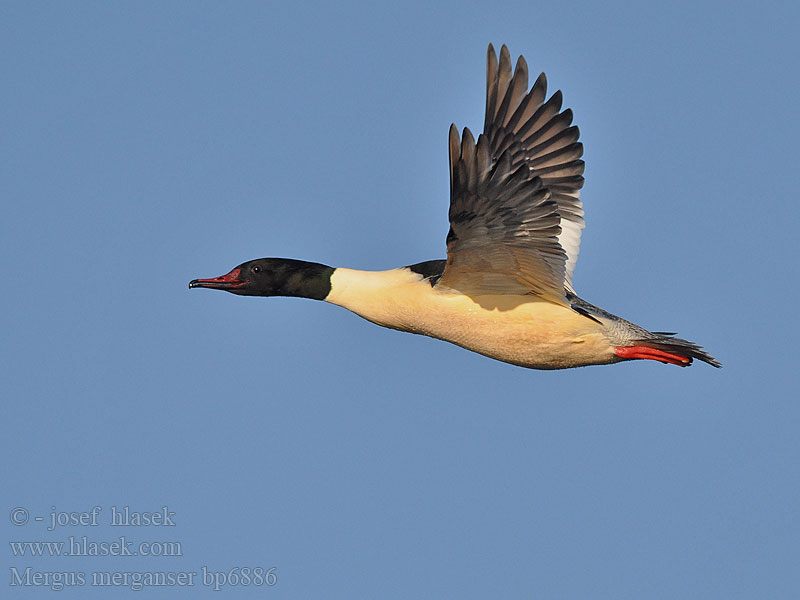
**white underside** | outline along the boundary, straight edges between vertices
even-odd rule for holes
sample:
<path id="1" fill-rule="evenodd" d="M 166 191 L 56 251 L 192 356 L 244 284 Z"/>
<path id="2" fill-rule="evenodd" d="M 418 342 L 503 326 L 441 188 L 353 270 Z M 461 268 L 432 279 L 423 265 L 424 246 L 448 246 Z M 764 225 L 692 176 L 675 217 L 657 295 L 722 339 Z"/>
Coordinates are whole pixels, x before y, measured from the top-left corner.
<path id="1" fill-rule="evenodd" d="M 603 333 L 603 326 L 565 306 L 527 295 L 468 295 L 435 288 L 407 268 L 373 272 L 339 268 L 335 270 L 331 278 L 332 287 L 326 301 L 346 308 L 372 322 L 382 326 L 441 339 L 493 358 L 525 367 L 550 369 L 615 362 L 614 349 Z"/>

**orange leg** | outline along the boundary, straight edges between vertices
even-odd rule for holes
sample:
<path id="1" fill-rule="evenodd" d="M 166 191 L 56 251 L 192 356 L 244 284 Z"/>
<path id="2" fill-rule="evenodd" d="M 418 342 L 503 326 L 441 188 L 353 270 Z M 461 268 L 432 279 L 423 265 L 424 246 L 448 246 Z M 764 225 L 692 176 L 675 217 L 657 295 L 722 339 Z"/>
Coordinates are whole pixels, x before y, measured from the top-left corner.
<path id="1" fill-rule="evenodd" d="M 692 358 L 682 356 L 653 348 L 641 346 L 631 346 L 629 347 L 615 347 L 615 354 L 620 357 L 627 359 L 649 359 L 658 361 L 663 363 L 672 364 L 680 366 L 687 366 L 691 364 Z"/>

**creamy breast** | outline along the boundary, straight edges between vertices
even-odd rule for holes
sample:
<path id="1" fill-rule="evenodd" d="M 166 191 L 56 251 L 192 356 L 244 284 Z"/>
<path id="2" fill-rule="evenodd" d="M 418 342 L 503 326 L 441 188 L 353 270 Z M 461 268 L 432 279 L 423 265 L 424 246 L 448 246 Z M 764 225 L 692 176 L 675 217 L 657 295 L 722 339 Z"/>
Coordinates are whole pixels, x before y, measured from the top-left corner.
<path id="1" fill-rule="evenodd" d="M 618 361 L 603 331 L 602 325 L 565 306 L 527 295 L 466 295 L 432 286 L 419 275 L 405 268 L 383 271 L 362 271 L 339 268 L 331 275 L 331 290 L 325 301 L 341 306 L 378 325 L 441 339 L 493 358 L 522 366 L 541 368 L 558 368 Z"/>

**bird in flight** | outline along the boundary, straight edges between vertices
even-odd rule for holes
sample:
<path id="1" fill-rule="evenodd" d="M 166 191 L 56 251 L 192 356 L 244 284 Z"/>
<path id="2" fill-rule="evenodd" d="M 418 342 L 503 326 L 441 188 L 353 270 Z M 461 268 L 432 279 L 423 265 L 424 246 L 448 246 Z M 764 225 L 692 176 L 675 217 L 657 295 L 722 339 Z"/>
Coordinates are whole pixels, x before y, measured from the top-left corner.
<path id="1" fill-rule="evenodd" d="M 520 55 L 513 73 L 508 49 L 503 45 L 498 59 L 492 44 L 488 46 L 485 128 L 476 140 L 467 127 L 460 136 L 454 124 L 449 130 L 450 198 L 447 260 L 433 260 L 385 271 L 362 271 L 285 258 L 262 258 L 244 262 L 222 277 L 192 280 L 188 287 L 224 290 L 237 295 L 305 297 L 339 305 L 378 325 L 444 340 L 491 358 L 527 368 L 554 369 L 645 359 L 686 367 L 696 358 L 718 368 L 721 364 L 698 345 L 665 332 L 651 332 L 578 298 L 571 283 L 584 223 L 580 191 L 583 185 L 583 150 L 570 108 L 562 111 L 562 95 L 559 90 L 546 100 L 546 78 L 542 72 L 529 90 L 527 62 Z"/>

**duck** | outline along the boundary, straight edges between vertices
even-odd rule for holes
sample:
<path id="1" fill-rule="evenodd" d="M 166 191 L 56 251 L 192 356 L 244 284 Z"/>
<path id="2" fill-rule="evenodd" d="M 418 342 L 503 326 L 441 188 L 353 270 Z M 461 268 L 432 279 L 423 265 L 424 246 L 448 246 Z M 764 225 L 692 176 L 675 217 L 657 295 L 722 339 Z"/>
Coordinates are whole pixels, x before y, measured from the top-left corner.
<path id="1" fill-rule="evenodd" d="M 189 287 L 221 290 L 241 296 L 279 296 L 308 298 L 338 305 L 379 326 L 443 340 L 479 354 L 520 367 L 547 370 L 645 360 L 686 367 L 696 359 L 718 368 L 722 364 L 698 345 L 667 332 L 649 331 L 591 304 L 577 296 L 572 281 L 585 221 L 580 193 L 584 183 L 583 146 L 570 108 L 563 110 L 560 89 L 547 98 L 547 79 L 542 72 L 529 89 L 527 61 L 520 55 L 513 70 L 508 48 L 503 44 L 498 57 L 491 43 L 487 52 L 485 126 L 476 139 L 467 127 L 460 134 L 454 123 L 449 129 L 449 163 L 450 183 L 449 230 L 446 236 L 447 259 L 431 260 L 388 270 L 365 271 L 288 258 L 263 258 L 248 260 L 219 277 L 191 280 Z"/>

